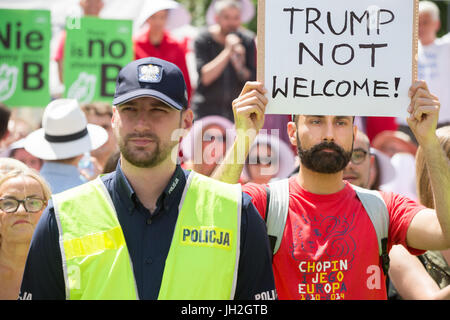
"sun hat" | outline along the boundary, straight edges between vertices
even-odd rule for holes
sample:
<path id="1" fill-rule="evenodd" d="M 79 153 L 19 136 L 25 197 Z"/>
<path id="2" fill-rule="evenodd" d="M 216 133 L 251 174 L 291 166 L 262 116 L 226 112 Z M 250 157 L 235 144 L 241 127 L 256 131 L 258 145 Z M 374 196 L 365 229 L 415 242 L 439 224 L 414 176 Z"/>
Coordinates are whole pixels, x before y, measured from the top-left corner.
<path id="1" fill-rule="evenodd" d="M 372 146 L 378 150 L 383 151 L 387 144 L 392 141 L 396 141 L 402 145 L 406 152 L 410 153 L 411 155 L 415 155 L 416 151 L 417 151 L 417 147 L 411 139 L 406 133 L 399 131 L 388 130 L 384 130 L 375 136 L 372 142 Z"/>
<path id="2" fill-rule="evenodd" d="M 295 155 L 290 146 L 276 135 L 260 133 L 255 139 L 255 140 L 250 148 L 249 155 L 250 156 L 254 148 L 255 148 L 259 145 L 266 145 L 270 146 L 271 150 L 271 156 L 270 158 L 274 157 L 278 162 L 274 168 L 274 173 L 276 173 L 273 179 L 280 179 L 287 178 L 294 170 L 296 168 Z M 243 174 L 247 179 L 251 178 L 249 172 L 248 167 L 248 163 L 246 163 L 243 170 Z"/>
<path id="3" fill-rule="evenodd" d="M 235 136 L 235 129 L 234 125 L 231 121 L 224 117 L 216 115 L 210 115 L 212 116 L 207 116 L 197 119 L 194 123 L 188 134 L 183 139 L 180 146 L 185 160 L 194 160 L 198 152 L 197 147 L 201 152 L 202 137 L 204 129 L 212 125 L 216 125 L 224 129 L 226 134 L 227 140 L 227 149 L 230 147 L 234 140 Z M 200 157 L 204 156 L 200 152 Z"/>
<path id="4" fill-rule="evenodd" d="M 158 12 L 164 10 L 169 10 L 169 14 L 168 19 L 166 25 L 166 29 L 171 30 L 175 29 L 182 26 L 189 24 L 191 21 L 191 16 L 188 10 L 181 4 L 175 1 L 171 0 L 146 0 L 143 6 L 140 10 L 135 26 L 139 28 L 143 26 L 149 17 Z"/>
<path id="5" fill-rule="evenodd" d="M 152 57 L 148 57 L 131 62 L 120 70 L 117 78 L 115 96 L 114 94 L 113 105 L 119 105 L 137 98 L 144 97 L 152 97 L 160 100 L 175 109 L 180 110 L 187 107 L 188 103 L 188 99 L 186 86 L 183 75 L 180 69 L 174 64 L 161 59 Z"/>
<path id="6" fill-rule="evenodd" d="M 25 150 L 36 157 L 45 160 L 60 160 L 74 157 L 98 148 L 104 144 L 108 138 L 108 134 L 106 130 L 99 126 L 87 123 L 85 115 L 79 105 L 77 100 L 73 99 L 56 99 L 48 104 L 44 112 L 42 122 L 42 128 L 36 130 L 32 132 L 25 138 L 24 145 Z"/>
<path id="7" fill-rule="evenodd" d="M 18 149 L 23 149 L 24 147 L 25 141 L 25 137 L 14 142 L 10 145 L 8 149 L 9 153 L 10 156 L 12 152 Z"/>
<path id="8" fill-rule="evenodd" d="M 255 14 L 255 7 L 251 0 L 235 0 L 236 2 L 240 2 L 241 6 L 241 19 L 242 23 L 246 23 L 250 22 L 253 18 Z M 212 25 L 216 23 L 215 18 L 216 15 L 214 7 L 215 3 L 219 0 L 213 0 L 208 8 L 206 15 L 206 20 L 208 25 Z"/>

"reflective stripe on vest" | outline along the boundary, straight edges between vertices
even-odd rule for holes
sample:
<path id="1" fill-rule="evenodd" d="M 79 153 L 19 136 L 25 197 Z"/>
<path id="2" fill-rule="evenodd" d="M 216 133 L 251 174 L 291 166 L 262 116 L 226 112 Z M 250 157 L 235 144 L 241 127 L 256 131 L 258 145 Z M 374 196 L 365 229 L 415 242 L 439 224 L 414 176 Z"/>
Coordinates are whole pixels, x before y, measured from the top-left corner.
<path id="1" fill-rule="evenodd" d="M 241 200 L 241 185 L 228 185 L 191 172 L 180 203 L 178 218 L 166 263 L 158 299 L 233 299 L 236 283 L 239 251 Z M 132 266 L 121 227 L 108 192 L 100 178 L 88 183 L 53 196 L 54 207 L 60 233 L 60 242 L 66 286 L 66 297 L 72 299 L 134 299 L 138 298 Z"/>
<path id="2" fill-rule="evenodd" d="M 132 266 L 122 230 L 109 194 L 100 178 L 93 181 L 52 196 L 60 235 L 60 246 L 63 264 L 66 292 L 66 299 L 76 300 L 81 299 L 138 299 Z"/>

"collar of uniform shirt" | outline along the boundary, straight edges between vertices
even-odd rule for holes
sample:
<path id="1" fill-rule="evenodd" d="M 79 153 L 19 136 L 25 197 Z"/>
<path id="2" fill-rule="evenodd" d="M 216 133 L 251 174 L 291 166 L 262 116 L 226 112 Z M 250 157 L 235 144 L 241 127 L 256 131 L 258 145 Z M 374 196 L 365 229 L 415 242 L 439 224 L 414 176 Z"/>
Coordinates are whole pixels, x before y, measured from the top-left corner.
<path id="1" fill-rule="evenodd" d="M 157 209 L 152 213 L 152 217 L 162 210 L 168 210 L 171 205 L 178 205 L 179 200 L 174 199 L 178 193 L 174 191 L 184 187 L 186 183 L 186 176 L 182 168 L 177 164 L 175 171 L 166 187 L 163 192 L 159 197 L 156 204 Z M 120 193 L 126 196 L 126 198 L 131 200 L 129 210 L 129 214 L 132 214 L 135 208 L 142 205 L 136 195 L 135 192 L 121 169 L 120 163 L 118 163 L 116 170 L 116 185 Z"/>

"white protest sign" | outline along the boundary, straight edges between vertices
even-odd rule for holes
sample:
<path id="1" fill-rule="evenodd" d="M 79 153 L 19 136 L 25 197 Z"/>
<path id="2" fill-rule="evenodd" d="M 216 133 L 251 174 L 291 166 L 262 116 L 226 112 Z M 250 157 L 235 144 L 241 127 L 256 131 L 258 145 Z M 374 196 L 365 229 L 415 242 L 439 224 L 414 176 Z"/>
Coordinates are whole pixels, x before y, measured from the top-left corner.
<path id="1" fill-rule="evenodd" d="M 362 116 L 381 116 L 406 117 L 409 103 L 408 90 L 416 76 L 417 36 L 417 20 L 418 0 L 258 0 L 258 80 L 264 82 L 269 100 L 266 113 L 271 114 L 357 115 Z"/>

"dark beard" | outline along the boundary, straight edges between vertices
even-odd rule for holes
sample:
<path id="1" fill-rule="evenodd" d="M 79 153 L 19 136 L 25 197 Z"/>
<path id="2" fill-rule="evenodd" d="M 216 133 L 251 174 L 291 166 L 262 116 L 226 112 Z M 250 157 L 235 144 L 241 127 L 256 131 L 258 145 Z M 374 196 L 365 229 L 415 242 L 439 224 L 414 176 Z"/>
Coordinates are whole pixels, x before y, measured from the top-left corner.
<path id="1" fill-rule="evenodd" d="M 315 172 L 330 174 L 333 174 L 343 170 L 351 159 L 352 151 L 347 152 L 338 145 L 332 142 L 323 142 L 314 146 L 307 150 L 302 149 L 300 141 L 297 135 L 297 145 L 298 153 L 302 165 Z M 330 149 L 336 152 L 324 152 L 323 149 Z"/>
<path id="2" fill-rule="evenodd" d="M 119 141 L 119 148 L 122 155 L 128 162 L 137 167 L 142 168 L 151 168 L 156 166 L 162 162 L 170 156 L 173 148 L 177 143 L 176 141 L 169 145 L 161 145 L 159 138 L 154 135 L 141 135 L 144 136 L 150 136 L 156 143 L 155 149 L 151 152 L 144 152 L 137 147 L 135 151 L 128 147 L 128 139 L 134 137 L 139 137 L 138 133 L 133 135 L 130 135 L 125 138 L 125 141 Z"/>

